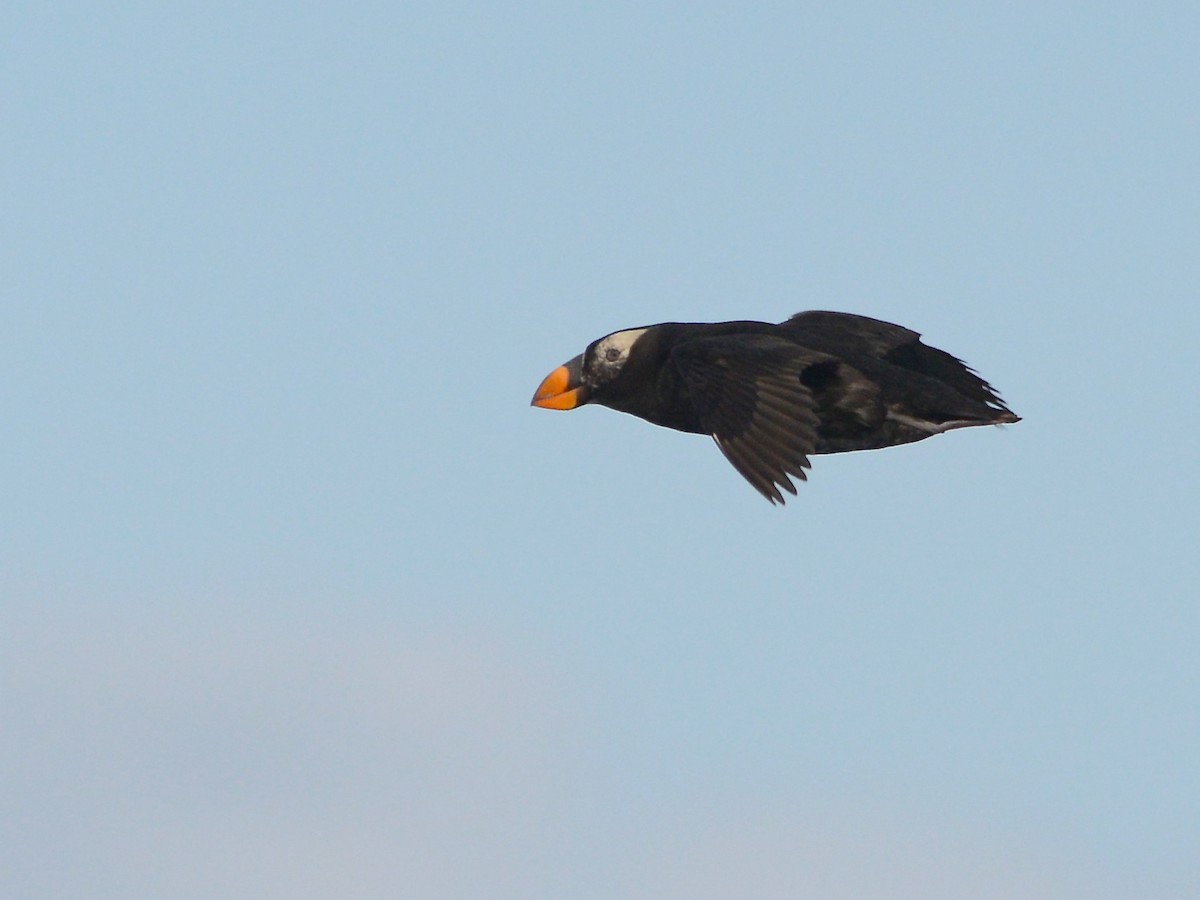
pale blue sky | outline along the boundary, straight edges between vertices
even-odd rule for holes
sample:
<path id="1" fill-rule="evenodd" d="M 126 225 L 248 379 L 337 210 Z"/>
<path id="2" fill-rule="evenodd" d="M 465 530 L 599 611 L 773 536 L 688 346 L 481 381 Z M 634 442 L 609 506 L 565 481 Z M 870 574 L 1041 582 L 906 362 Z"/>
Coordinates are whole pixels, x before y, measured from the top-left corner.
<path id="1" fill-rule="evenodd" d="M 1200 260 L 1200 12 L 1194 4 L 218 4 L 9 4 L 0 15 L 0 276 L 5 326 L 0 337 L 0 729 L 0 893 L 7 897 L 939 897 L 1190 898 L 1200 895 L 1200 601 L 1196 467 Z M 779 319 L 806 308 L 845 309 L 905 324 L 978 368 L 1026 420 L 1009 429 L 974 429 L 891 451 L 818 458 L 794 502 L 773 509 L 736 475 L 711 443 L 597 408 L 556 415 L 526 405 L 541 376 L 607 331 L 666 320 Z"/>

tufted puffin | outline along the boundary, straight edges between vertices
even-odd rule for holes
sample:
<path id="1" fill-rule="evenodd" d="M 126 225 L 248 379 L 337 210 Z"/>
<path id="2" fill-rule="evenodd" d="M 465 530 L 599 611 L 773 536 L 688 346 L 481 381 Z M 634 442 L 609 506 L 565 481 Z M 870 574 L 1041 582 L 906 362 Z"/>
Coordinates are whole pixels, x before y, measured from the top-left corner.
<path id="1" fill-rule="evenodd" d="M 782 489 L 796 495 L 791 476 L 805 481 L 811 455 L 883 448 L 916 441 L 957 428 L 1020 422 L 992 387 L 956 357 L 922 343 L 918 332 L 861 315 L 807 310 L 779 324 L 751 321 L 712 323 L 666 323 L 618 331 L 592 342 L 582 354 L 551 372 L 538 387 L 531 405 L 565 411 L 589 403 L 599 404 L 680 431 L 710 435 L 735 469 L 769 501 L 784 503 Z"/>

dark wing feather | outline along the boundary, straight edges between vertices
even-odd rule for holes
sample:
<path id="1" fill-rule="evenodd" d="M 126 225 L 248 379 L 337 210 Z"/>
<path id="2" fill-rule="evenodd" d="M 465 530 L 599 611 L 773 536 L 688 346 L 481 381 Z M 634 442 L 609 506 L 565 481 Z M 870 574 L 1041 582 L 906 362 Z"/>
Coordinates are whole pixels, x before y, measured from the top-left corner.
<path id="1" fill-rule="evenodd" d="M 796 314 L 781 325 L 805 346 L 849 360 L 860 354 L 933 379 L 945 385 L 967 399 L 990 406 L 1003 413 L 1011 413 L 996 390 L 961 360 L 946 352 L 922 343 L 920 334 L 908 328 L 868 317 L 845 313 L 825 311 L 809 311 Z"/>
<path id="2" fill-rule="evenodd" d="M 780 489 L 796 494 L 791 477 L 806 480 L 805 468 L 809 467 L 808 455 L 814 451 L 818 421 L 812 392 L 800 381 L 801 372 L 811 363 L 827 359 L 779 338 L 759 335 L 736 335 L 684 341 L 673 349 L 671 356 L 704 427 L 736 470 L 772 503 L 785 501 Z"/>
<path id="3" fill-rule="evenodd" d="M 918 341 L 920 334 L 905 327 L 860 315 L 828 311 L 806 311 L 794 315 L 779 326 L 790 332 L 796 340 L 814 348 L 837 355 L 860 355 L 881 359 L 896 347 Z"/>

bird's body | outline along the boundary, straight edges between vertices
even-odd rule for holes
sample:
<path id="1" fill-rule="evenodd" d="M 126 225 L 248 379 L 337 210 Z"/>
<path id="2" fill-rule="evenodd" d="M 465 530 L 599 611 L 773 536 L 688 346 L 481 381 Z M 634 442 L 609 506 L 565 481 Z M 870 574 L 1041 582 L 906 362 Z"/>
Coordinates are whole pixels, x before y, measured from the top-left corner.
<path id="1" fill-rule="evenodd" d="M 800 313 L 780 325 L 753 321 L 714 323 L 667 323 L 615 332 L 591 343 L 585 352 L 549 375 L 534 396 L 534 405 L 563 410 L 594 402 L 676 430 L 711 435 L 727 458 L 756 489 L 773 502 L 784 502 L 779 488 L 796 493 L 789 476 L 805 479 L 809 455 L 881 448 L 916 441 L 954 428 L 1019 422 L 992 388 L 957 358 L 920 342 L 920 335 L 904 327 L 857 315 L 817 311 Z"/>

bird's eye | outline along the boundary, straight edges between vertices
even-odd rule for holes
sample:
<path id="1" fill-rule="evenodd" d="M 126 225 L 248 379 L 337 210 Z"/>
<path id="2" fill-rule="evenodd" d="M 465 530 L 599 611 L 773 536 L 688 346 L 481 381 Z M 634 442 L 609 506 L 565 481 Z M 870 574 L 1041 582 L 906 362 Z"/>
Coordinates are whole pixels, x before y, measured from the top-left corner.
<path id="1" fill-rule="evenodd" d="M 614 362 L 620 358 L 621 352 L 616 348 L 608 348 L 605 352 L 605 359 L 609 362 Z"/>

